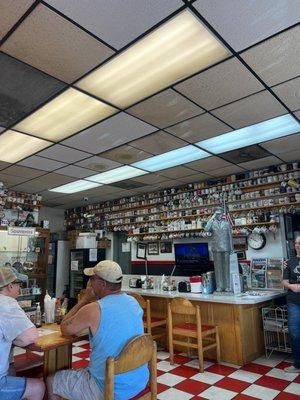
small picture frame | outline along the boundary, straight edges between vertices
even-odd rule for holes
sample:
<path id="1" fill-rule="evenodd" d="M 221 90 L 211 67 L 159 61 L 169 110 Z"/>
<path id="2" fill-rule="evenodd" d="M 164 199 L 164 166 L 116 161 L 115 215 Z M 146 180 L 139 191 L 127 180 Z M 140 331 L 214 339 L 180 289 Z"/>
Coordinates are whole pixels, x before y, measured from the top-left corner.
<path id="1" fill-rule="evenodd" d="M 148 255 L 158 255 L 159 253 L 159 243 L 157 242 L 149 242 L 148 245 Z"/>
<path id="2" fill-rule="evenodd" d="M 137 242 L 136 254 L 136 258 L 139 259 L 144 259 L 145 261 L 146 257 L 146 250 L 147 246 L 146 244 L 141 242 Z"/>
<path id="3" fill-rule="evenodd" d="M 160 253 L 172 253 L 172 242 L 160 242 Z"/>
<path id="4" fill-rule="evenodd" d="M 237 250 L 236 252 L 238 260 L 245 260 L 246 258 L 246 251 L 242 250 Z"/>

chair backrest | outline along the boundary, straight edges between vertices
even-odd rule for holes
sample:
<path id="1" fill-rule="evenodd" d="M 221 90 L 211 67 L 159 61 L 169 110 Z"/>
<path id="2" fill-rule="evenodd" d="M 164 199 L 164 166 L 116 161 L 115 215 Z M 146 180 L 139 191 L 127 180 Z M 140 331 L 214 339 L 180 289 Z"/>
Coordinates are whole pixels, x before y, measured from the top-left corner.
<path id="1" fill-rule="evenodd" d="M 147 327 L 147 333 L 151 333 L 151 312 L 150 301 L 149 299 L 145 300 L 140 294 L 136 293 L 128 293 L 137 300 L 141 307 L 144 311 L 144 316 L 146 321 Z"/>
<path id="2" fill-rule="evenodd" d="M 113 357 L 109 357 L 106 362 L 105 391 L 105 400 L 114 400 L 114 376 L 126 372 L 133 370 L 144 364 L 149 363 L 150 377 L 150 391 L 148 399 L 155 400 L 157 396 L 156 369 L 156 344 L 150 334 L 145 334 L 136 337 L 129 342 L 123 349 L 119 356 L 115 360 Z"/>
<path id="3" fill-rule="evenodd" d="M 136 299 L 140 305 L 144 310 L 147 308 L 147 302 L 140 294 L 136 293 L 127 293 Z"/>
<path id="4" fill-rule="evenodd" d="M 182 298 L 178 297 L 180 298 L 174 298 L 170 303 L 170 308 L 172 312 L 172 313 L 177 314 L 192 315 L 196 315 L 196 308 L 189 300 Z"/>

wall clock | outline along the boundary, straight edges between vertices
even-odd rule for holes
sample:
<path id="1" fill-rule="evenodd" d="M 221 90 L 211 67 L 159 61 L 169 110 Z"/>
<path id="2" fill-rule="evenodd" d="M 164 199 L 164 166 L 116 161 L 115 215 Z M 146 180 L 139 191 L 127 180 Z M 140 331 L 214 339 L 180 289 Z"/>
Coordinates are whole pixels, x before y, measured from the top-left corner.
<path id="1" fill-rule="evenodd" d="M 250 247 L 255 250 L 259 250 L 263 248 L 266 244 L 266 236 L 262 233 L 257 233 L 253 232 L 249 234 L 247 238 L 247 242 Z"/>

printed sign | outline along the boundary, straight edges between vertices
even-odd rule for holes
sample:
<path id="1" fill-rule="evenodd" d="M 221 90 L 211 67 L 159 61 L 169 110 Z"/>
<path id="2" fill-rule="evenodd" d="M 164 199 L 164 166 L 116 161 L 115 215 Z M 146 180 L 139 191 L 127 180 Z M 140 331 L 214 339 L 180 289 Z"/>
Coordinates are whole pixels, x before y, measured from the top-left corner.
<path id="1" fill-rule="evenodd" d="M 36 228 L 32 227 L 8 227 L 8 235 L 19 236 L 35 236 L 36 230 Z"/>

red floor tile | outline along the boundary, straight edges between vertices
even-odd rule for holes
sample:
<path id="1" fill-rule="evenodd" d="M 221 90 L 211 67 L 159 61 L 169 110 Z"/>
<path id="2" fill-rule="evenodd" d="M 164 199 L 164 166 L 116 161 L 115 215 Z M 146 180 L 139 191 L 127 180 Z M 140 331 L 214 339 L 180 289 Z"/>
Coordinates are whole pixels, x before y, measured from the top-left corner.
<path id="1" fill-rule="evenodd" d="M 162 375 L 166 373 L 167 372 L 163 371 L 157 369 L 157 377 Z"/>
<path id="2" fill-rule="evenodd" d="M 295 378 L 293 382 L 298 383 L 300 383 L 300 374 L 299 374 L 296 379 Z"/>
<path id="3" fill-rule="evenodd" d="M 79 353 L 74 354 L 74 356 L 78 357 L 79 358 L 85 359 L 89 357 L 90 355 L 90 351 L 88 350 L 84 350 L 86 351 L 83 351 Z"/>
<path id="4" fill-rule="evenodd" d="M 189 378 L 197 374 L 197 370 L 194 368 L 188 366 L 182 365 L 170 371 L 173 374 L 188 378 Z"/>
<path id="5" fill-rule="evenodd" d="M 85 368 L 89 365 L 89 361 L 85 360 L 79 360 L 81 361 L 77 361 L 73 363 L 72 364 L 72 368 L 77 369 L 81 368 Z"/>
<path id="6" fill-rule="evenodd" d="M 178 364 L 183 364 L 188 362 L 191 361 L 191 357 L 190 359 L 189 357 L 177 354 L 175 354 L 174 357 L 174 362 Z"/>
<path id="7" fill-rule="evenodd" d="M 80 347 L 88 350 L 90 349 L 90 344 L 88 343 L 86 344 L 80 346 Z"/>
<path id="8" fill-rule="evenodd" d="M 183 381 L 174 386 L 174 388 L 194 395 L 198 395 L 199 394 L 208 388 L 209 386 L 208 384 L 190 379 L 187 379 Z"/>
<path id="9" fill-rule="evenodd" d="M 217 382 L 214 386 L 233 391 L 239 393 L 246 389 L 246 388 L 250 386 L 250 383 L 227 377 L 225 377 L 225 378 Z"/>
<path id="10" fill-rule="evenodd" d="M 275 399 L 276 400 L 295 400 L 300 399 L 300 395 L 293 394 L 284 392 L 283 392 L 279 394 L 278 394 Z"/>
<path id="11" fill-rule="evenodd" d="M 263 376 L 256 381 L 255 380 L 255 384 L 266 387 L 267 388 L 271 388 L 277 390 L 283 391 L 290 383 L 289 381 L 272 377 L 270 376 Z"/>
<path id="12" fill-rule="evenodd" d="M 283 361 L 284 362 L 280 362 L 277 366 L 276 364 L 276 368 L 281 369 L 283 369 L 287 367 L 291 366 L 292 363 L 291 362 L 287 362 Z"/>
<path id="13" fill-rule="evenodd" d="M 169 386 L 163 384 L 157 383 L 157 393 L 161 393 L 169 389 Z"/>
<path id="14" fill-rule="evenodd" d="M 206 369 L 205 371 L 222 375 L 226 376 L 231 374 L 232 373 L 236 371 L 236 368 L 231 367 L 219 364 L 214 364 Z"/>
<path id="15" fill-rule="evenodd" d="M 263 375 L 269 372 L 272 368 L 272 367 L 265 366 L 260 364 L 250 363 L 248 364 L 247 364 L 241 368 L 243 370 L 259 374 Z"/>

